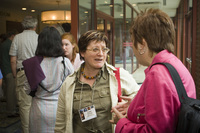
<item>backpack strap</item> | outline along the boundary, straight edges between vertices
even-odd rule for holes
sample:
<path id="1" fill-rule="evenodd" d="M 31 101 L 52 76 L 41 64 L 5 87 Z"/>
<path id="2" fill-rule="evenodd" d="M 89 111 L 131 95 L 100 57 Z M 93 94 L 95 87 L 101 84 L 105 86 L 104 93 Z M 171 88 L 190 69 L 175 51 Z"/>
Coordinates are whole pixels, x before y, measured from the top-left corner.
<path id="1" fill-rule="evenodd" d="M 157 64 L 159 64 L 163 65 L 168 69 L 174 83 L 176 87 L 177 92 L 179 97 L 180 102 L 183 103 L 183 100 L 188 98 L 188 96 L 186 92 L 185 87 L 184 87 L 181 79 L 177 71 L 171 64 L 167 63 L 157 63 L 153 64 L 150 68 L 151 70 L 151 67 Z"/>
<path id="2" fill-rule="evenodd" d="M 50 93 L 52 93 L 58 90 L 59 88 L 60 90 L 60 88 L 66 77 L 65 73 L 65 69 L 66 69 L 64 57 L 63 56 L 63 60 L 62 63 L 64 67 L 63 77 L 62 82 L 58 88 L 54 90 L 52 91 L 47 90 L 46 88 L 39 83 L 39 86 L 44 90 Z"/>
<path id="3" fill-rule="evenodd" d="M 112 72 L 116 73 L 115 74 L 116 80 L 117 78 L 118 86 L 118 102 L 121 102 L 123 100 L 120 98 L 121 94 L 121 88 L 120 75 L 120 68 L 119 67 L 115 68 L 118 70 Z"/>

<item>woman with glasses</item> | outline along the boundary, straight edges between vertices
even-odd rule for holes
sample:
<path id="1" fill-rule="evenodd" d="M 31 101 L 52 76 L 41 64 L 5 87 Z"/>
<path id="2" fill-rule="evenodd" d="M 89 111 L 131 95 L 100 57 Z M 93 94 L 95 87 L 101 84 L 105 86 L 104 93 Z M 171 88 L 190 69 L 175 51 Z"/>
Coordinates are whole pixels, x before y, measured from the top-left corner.
<path id="1" fill-rule="evenodd" d="M 109 121 L 112 117 L 111 108 L 118 104 L 118 83 L 114 71 L 116 71 L 116 68 L 106 63 L 107 53 L 109 52 L 109 48 L 105 47 L 108 45 L 108 39 L 105 34 L 98 31 L 93 31 L 93 30 L 85 33 L 81 36 L 78 43 L 80 56 L 85 62 L 81 66 L 78 71 L 67 77 L 61 88 L 61 91 L 59 97 L 55 130 L 55 132 L 80 133 L 96 132 L 103 133 L 110 133 L 114 131 L 112 125 Z M 120 72 L 121 90 L 122 94 L 133 98 L 138 91 L 139 87 L 133 78 L 128 72 L 121 68 Z"/>
<path id="2" fill-rule="evenodd" d="M 80 58 L 79 54 L 78 53 L 79 51 L 78 46 L 72 34 L 70 33 L 64 33 L 62 36 L 62 46 L 65 52 L 65 56 L 70 60 L 74 68 L 74 70 L 77 70 L 83 62 Z"/>

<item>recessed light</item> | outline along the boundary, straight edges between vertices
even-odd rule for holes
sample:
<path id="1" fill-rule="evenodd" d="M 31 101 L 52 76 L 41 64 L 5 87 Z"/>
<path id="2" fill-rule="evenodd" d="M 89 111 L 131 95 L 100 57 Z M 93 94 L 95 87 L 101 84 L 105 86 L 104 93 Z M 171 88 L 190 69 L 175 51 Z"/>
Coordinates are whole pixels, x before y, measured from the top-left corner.
<path id="1" fill-rule="evenodd" d="M 132 4 L 132 6 L 138 6 L 136 4 Z"/>
<path id="2" fill-rule="evenodd" d="M 31 10 L 31 12 L 35 12 L 35 10 Z"/>
<path id="3" fill-rule="evenodd" d="M 23 8 L 21 9 L 25 11 L 26 9 L 27 8 Z"/>

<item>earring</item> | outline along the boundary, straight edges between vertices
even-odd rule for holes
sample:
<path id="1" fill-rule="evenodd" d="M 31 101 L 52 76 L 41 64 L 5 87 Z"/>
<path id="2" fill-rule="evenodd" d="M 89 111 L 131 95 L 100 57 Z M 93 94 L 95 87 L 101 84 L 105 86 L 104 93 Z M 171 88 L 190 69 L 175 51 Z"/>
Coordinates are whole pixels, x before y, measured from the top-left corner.
<path id="1" fill-rule="evenodd" d="M 139 49 L 139 54 L 142 55 L 145 53 L 145 49 L 144 48 L 142 52 L 142 49 Z"/>

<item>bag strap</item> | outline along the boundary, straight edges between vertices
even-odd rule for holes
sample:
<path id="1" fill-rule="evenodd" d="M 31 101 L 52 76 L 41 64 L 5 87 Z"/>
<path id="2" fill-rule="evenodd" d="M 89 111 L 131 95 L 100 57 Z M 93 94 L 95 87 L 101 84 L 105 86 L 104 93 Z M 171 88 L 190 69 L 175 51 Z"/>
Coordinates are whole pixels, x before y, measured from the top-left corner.
<path id="1" fill-rule="evenodd" d="M 169 71 L 173 81 L 176 87 L 177 92 L 179 97 L 180 102 L 183 103 L 183 100 L 188 98 L 188 96 L 185 90 L 185 87 L 184 87 L 181 79 L 177 71 L 171 64 L 167 63 L 157 63 L 153 64 L 150 68 L 151 70 L 151 67 L 157 64 L 161 64 L 165 66 Z"/>
<path id="2" fill-rule="evenodd" d="M 120 75 L 120 68 L 119 67 L 115 68 L 118 70 L 112 72 L 116 73 L 115 74 L 115 76 L 118 82 L 118 102 L 121 102 L 123 100 L 120 98 L 121 94 L 121 88 Z"/>

